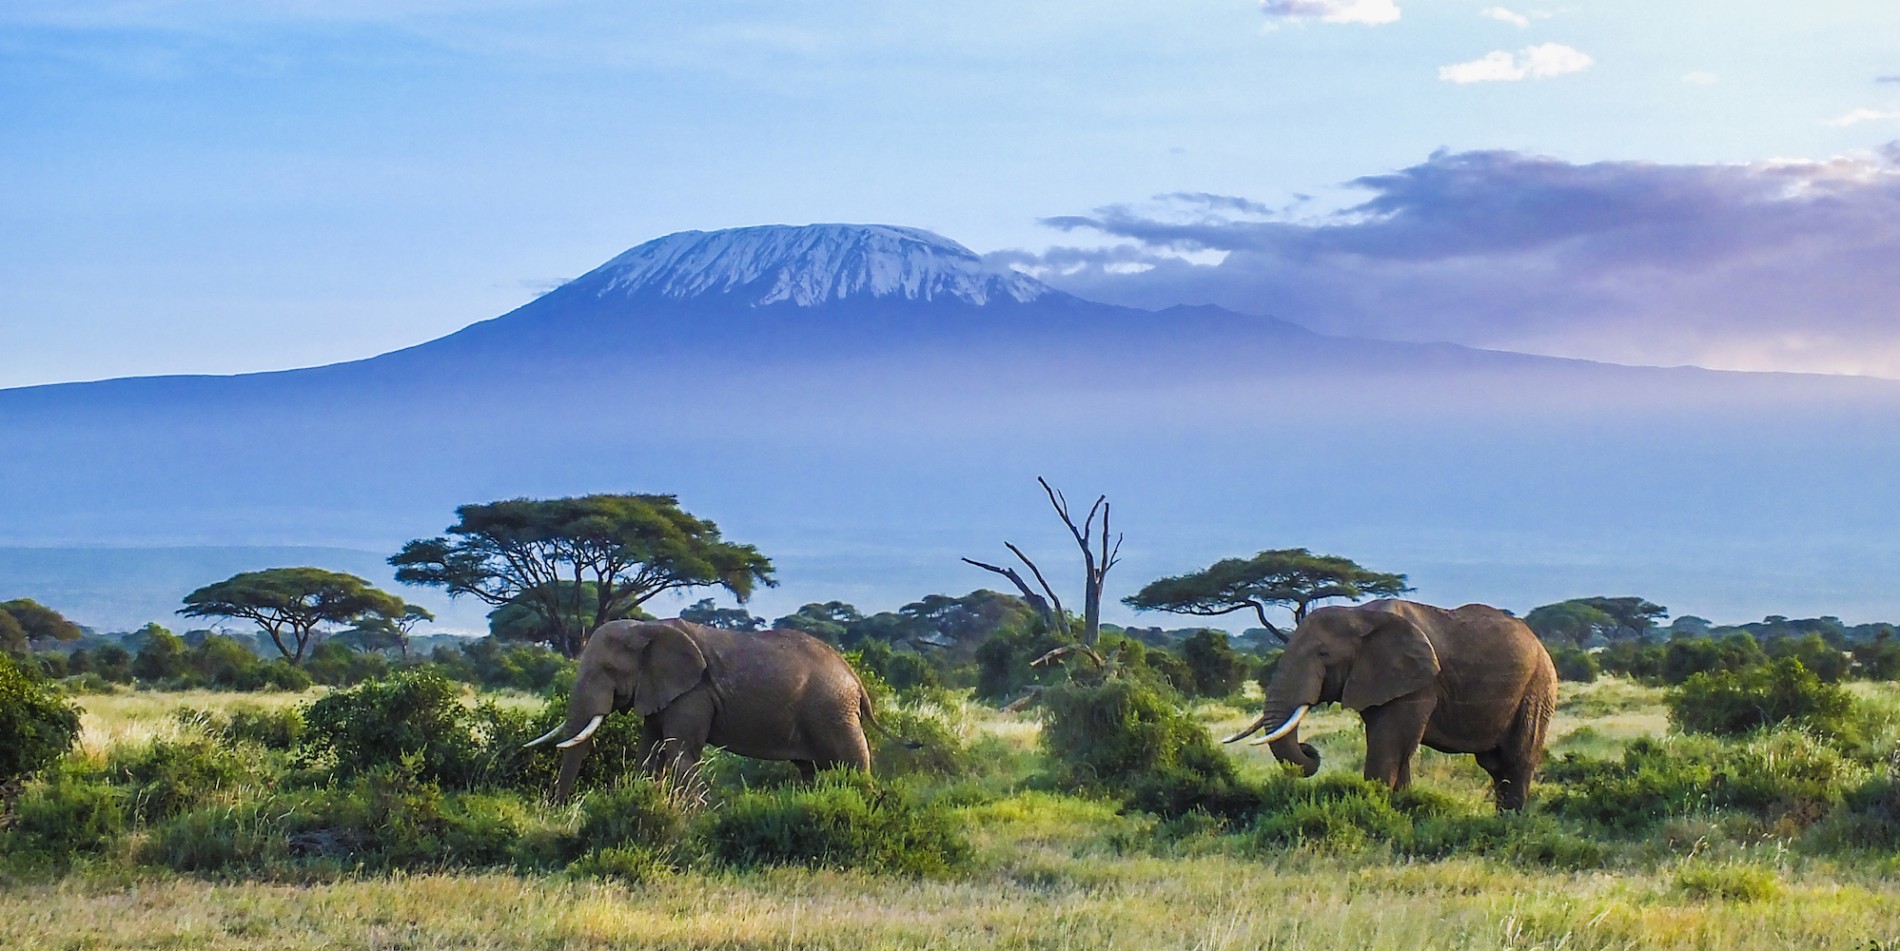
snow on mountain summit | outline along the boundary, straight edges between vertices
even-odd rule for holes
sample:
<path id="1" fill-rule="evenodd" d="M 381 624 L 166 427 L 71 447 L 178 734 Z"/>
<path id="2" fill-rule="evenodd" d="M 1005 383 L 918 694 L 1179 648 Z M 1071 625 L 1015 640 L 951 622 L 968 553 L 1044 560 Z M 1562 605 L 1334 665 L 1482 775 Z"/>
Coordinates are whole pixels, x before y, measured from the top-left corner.
<path id="1" fill-rule="evenodd" d="M 915 300 L 952 300 L 979 305 L 999 301 L 1025 302 L 1055 292 L 1029 275 L 991 267 L 965 246 L 922 229 L 880 225 L 819 224 L 806 226 L 759 226 L 709 232 L 689 231 L 665 236 L 628 250 L 577 281 L 592 284 L 596 295 L 656 296 L 679 299 L 715 294 L 738 294 L 757 304 L 791 303 L 803 307 L 844 299 L 898 296 Z"/>

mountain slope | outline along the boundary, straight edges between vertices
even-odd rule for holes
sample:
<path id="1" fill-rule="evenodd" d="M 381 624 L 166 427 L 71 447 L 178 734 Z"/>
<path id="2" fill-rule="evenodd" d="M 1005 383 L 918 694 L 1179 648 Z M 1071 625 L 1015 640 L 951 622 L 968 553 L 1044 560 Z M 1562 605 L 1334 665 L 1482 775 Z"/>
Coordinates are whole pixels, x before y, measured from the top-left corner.
<path id="1" fill-rule="evenodd" d="M 1325 337 L 1288 323 L 1201 306 L 1154 312 L 1101 305 L 1049 290 L 1025 275 L 992 271 L 960 245 L 916 229 L 833 225 L 672 235 L 638 247 L 513 312 L 416 347 L 352 363 L 270 374 L 133 379 L 0 391 L 0 545 L 329 545 L 381 551 L 442 528 L 461 502 L 599 491 L 663 491 L 779 560 L 784 588 L 765 596 L 765 613 L 835 596 L 882 608 L 931 590 L 961 591 L 990 582 L 957 562 L 1013 539 L 1059 558 L 1065 544 L 1034 489 L 1039 474 L 1079 494 L 1108 491 L 1130 536 L 1126 584 L 1265 547 L 1335 548 L 1385 570 L 1409 571 L 1424 597 L 1528 605 L 1556 597 L 1630 590 L 1717 617 L 1725 609 L 1848 614 L 1884 604 L 1879 572 L 1895 567 L 1884 542 L 1900 525 L 1884 504 L 1900 455 L 1885 438 L 1900 421 L 1900 384 L 1861 379 L 1623 367 L 1461 348 Z"/>

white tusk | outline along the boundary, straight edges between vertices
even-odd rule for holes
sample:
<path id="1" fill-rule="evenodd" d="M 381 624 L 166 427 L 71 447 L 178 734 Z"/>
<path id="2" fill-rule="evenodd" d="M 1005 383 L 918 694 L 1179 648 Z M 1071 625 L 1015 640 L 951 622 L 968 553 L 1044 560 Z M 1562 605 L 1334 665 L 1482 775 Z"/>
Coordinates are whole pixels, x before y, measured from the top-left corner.
<path id="1" fill-rule="evenodd" d="M 1297 707 L 1284 723 L 1272 731 L 1264 735 L 1249 745 L 1261 745 L 1273 742 L 1285 736 L 1297 727 L 1309 708 L 1308 704 Z"/>
<path id="2" fill-rule="evenodd" d="M 1232 743 L 1244 738 L 1261 728 L 1265 724 L 1266 714 L 1263 712 L 1259 717 L 1245 728 L 1222 741 L 1224 743 Z"/>
<path id="3" fill-rule="evenodd" d="M 539 737 L 524 744 L 522 748 L 527 748 L 536 746 L 554 739 L 559 735 L 565 724 L 559 724 L 547 733 Z"/>
<path id="4" fill-rule="evenodd" d="M 573 737 L 558 744 L 557 748 L 565 749 L 573 747 L 588 740 L 604 720 L 604 713 L 593 717 L 585 728 Z"/>

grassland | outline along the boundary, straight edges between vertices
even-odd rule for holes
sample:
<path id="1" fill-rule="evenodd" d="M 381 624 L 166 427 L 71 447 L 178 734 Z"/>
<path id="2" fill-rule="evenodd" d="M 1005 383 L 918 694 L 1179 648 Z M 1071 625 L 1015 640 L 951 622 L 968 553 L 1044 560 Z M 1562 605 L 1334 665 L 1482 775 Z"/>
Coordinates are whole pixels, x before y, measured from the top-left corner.
<path id="1" fill-rule="evenodd" d="M 0 878 L 0 948 L 51 948 L 594 948 L 1469 948 L 1900 948 L 1900 860 L 1881 852 L 1816 853 L 1772 827 L 1745 829 L 1715 814 L 1682 816 L 1618 846 L 1600 867 L 1571 870 L 1464 855 L 1434 860 L 1407 857 L 1378 845 L 1343 850 L 1323 840 L 1266 849 L 1240 835 L 1216 835 L 1025 781 L 1037 768 L 1032 718 L 966 707 L 954 724 L 994 760 L 979 788 L 942 781 L 977 854 L 968 869 L 948 878 L 919 880 L 863 873 L 793 868 L 733 871 L 702 863 L 636 883 L 577 875 L 439 871 L 392 875 L 340 874 L 297 883 L 192 877 L 107 855 L 79 862 L 59 875 Z M 1659 692 L 1616 679 L 1569 686 L 1553 730 L 1553 752 L 1610 756 L 1630 741 L 1667 730 Z M 174 709 L 296 704 L 308 696 L 205 693 L 88 696 L 84 756 L 104 758 L 115 744 L 147 743 L 182 729 Z M 1468 759 L 1425 752 L 1413 781 L 1477 815 L 1487 810 L 1482 774 Z M 1331 773 L 1358 771 L 1357 717 L 1325 709 L 1306 728 Z M 1196 709 L 1211 730 L 1232 729 L 1251 716 L 1242 707 L 1211 704 Z M 1858 689 L 1888 715 L 1900 704 L 1889 685 Z M 1253 772 L 1273 769 L 1263 750 L 1236 752 Z"/>

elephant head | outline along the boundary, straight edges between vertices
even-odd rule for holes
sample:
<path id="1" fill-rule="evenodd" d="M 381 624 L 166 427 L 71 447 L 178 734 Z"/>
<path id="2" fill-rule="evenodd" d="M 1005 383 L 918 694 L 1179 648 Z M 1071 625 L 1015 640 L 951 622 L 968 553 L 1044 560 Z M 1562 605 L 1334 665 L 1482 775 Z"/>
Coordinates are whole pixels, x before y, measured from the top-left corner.
<path id="1" fill-rule="evenodd" d="M 1403 615 L 1372 606 L 1323 608 L 1313 611 L 1293 633 L 1267 688 L 1262 717 L 1224 742 L 1234 742 L 1264 728 L 1270 728 L 1256 744 L 1268 743 L 1277 759 L 1297 766 L 1309 777 L 1320 768 L 1317 750 L 1299 741 L 1298 726 L 1305 713 L 1314 705 L 1336 701 L 1361 712 L 1432 685 L 1440 669 L 1437 653 L 1421 628 Z"/>
<path id="2" fill-rule="evenodd" d="M 569 797 L 596 730 L 609 713 L 626 709 L 643 718 L 661 710 L 699 683 L 708 667 L 704 653 L 686 630 L 672 624 L 614 621 L 597 628 L 582 650 L 565 723 L 527 745 L 532 746 L 565 736 L 557 745 L 563 752 L 563 761 L 553 798 L 559 803 Z"/>

